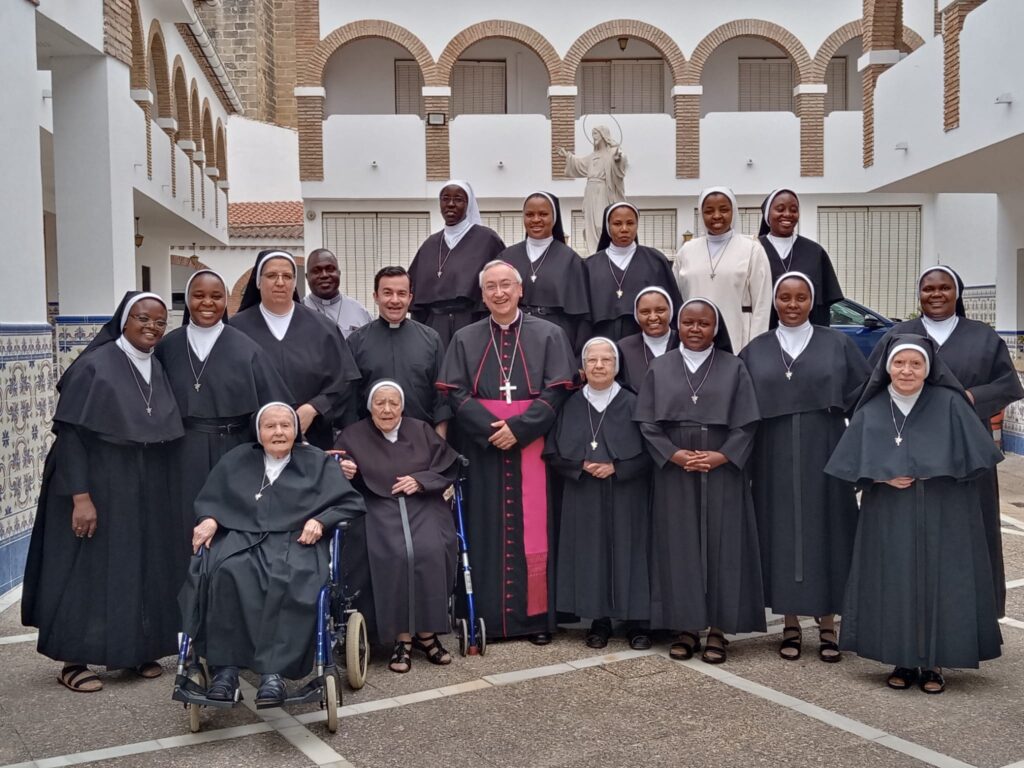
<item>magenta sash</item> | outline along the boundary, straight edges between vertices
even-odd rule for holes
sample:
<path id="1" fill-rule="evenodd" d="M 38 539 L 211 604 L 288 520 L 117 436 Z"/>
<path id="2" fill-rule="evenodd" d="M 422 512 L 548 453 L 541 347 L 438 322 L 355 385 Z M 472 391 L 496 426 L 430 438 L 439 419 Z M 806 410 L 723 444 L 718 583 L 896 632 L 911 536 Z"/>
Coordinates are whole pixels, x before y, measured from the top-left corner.
<path id="1" fill-rule="evenodd" d="M 521 459 L 521 490 L 525 555 L 527 571 L 527 615 L 531 616 L 546 613 L 548 608 L 548 507 L 546 477 L 546 466 L 542 458 L 544 439 L 540 438 L 525 446 L 518 446 Z M 533 400 L 517 400 L 509 404 L 502 400 L 478 399 L 480 403 L 499 419 L 505 420 L 522 414 L 532 404 Z"/>

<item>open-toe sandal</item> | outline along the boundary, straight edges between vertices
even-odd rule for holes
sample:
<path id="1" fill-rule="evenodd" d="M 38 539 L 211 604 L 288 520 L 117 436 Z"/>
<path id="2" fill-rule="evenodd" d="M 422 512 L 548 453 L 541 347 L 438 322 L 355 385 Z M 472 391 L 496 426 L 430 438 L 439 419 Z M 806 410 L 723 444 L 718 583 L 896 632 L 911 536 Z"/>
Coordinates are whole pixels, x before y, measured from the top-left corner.
<path id="1" fill-rule="evenodd" d="M 840 661 L 842 657 L 837 640 L 837 634 L 834 628 L 832 629 L 819 629 L 819 647 L 818 654 L 821 661 L 828 663 L 835 663 Z"/>
<path id="2" fill-rule="evenodd" d="M 450 654 L 441 644 L 437 634 L 435 633 L 425 638 L 421 638 L 414 635 L 412 643 L 415 649 L 422 652 L 426 655 L 427 660 L 436 665 L 447 665 L 452 662 L 452 658 Z"/>
<path id="3" fill-rule="evenodd" d="M 155 661 L 149 661 L 135 667 L 133 671 L 141 677 L 147 679 L 153 679 L 159 677 L 163 674 L 163 669 L 159 663 Z"/>
<path id="4" fill-rule="evenodd" d="M 610 620 L 604 619 L 593 620 L 585 640 L 587 647 L 594 649 L 601 649 L 606 647 L 611 636 L 612 632 L 612 626 Z"/>
<path id="5" fill-rule="evenodd" d="M 86 666 L 77 664 L 68 664 L 63 667 L 58 677 L 59 682 L 71 691 L 90 693 L 102 690 L 103 684 L 99 677 Z"/>
<path id="6" fill-rule="evenodd" d="M 407 673 L 411 670 L 412 660 L 410 653 L 412 646 L 412 642 L 402 641 L 396 641 L 388 666 L 389 670 L 396 673 L 401 674 Z"/>
<path id="7" fill-rule="evenodd" d="M 701 643 L 700 636 L 694 632 L 684 631 L 679 633 L 676 641 L 671 644 L 669 654 L 671 659 L 679 661 L 685 661 L 691 659 L 694 655 L 701 647 Z"/>
<path id="8" fill-rule="evenodd" d="M 934 695 L 943 693 L 945 689 L 945 681 L 940 671 L 932 670 L 922 670 L 919 676 L 918 684 L 920 688 L 924 693 Z"/>
<path id="9" fill-rule="evenodd" d="M 887 686 L 895 690 L 906 690 L 910 688 L 918 678 L 918 670 L 910 668 L 896 667 L 889 676 L 886 682 Z"/>
<path id="10" fill-rule="evenodd" d="M 709 632 L 704 650 L 701 656 L 702 661 L 709 664 L 723 664 L 727 659 L 727 652 L 726 647 L 730 643 L 721 632 Z M 711 640 L 718 640 L 722 645 L 712 645 Z"/>
<path id="11" fill-rule="evenodd" d="M 799 659 L 801 655 L 802 643 L 802 631 L 800 625 L 794 626 L 785 626 L 783 630 L 783 639 L 779 648 L 779 654 L 782 659 L 789 661 L 795 661 Z"/>

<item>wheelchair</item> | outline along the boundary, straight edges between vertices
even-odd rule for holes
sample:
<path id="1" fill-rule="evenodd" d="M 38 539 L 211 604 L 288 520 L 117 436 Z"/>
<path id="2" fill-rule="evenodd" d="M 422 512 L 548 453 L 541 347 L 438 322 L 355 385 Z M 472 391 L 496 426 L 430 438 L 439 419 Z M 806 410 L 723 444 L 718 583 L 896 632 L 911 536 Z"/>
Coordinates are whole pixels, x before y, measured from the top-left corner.
<path id="1" fill-rule="evenodd" d="M 463 510 L 463 496 L 464 470 L 469 464 L 468 459 L 460 455 L 458 459 L 459 471 L 454 486 L 452 509 L 456 526 L 460 572 L 457 576 L 455 588 L 449 598 L 449 622 L 452 632 L 458 640 L 460 655 L 464 657 L 468 655 L 485 655 L 487 646 L 485 618 L 476 615 L 476 611 Z M 465 616 L 459 616 L 457 596 L 460 581 L 465 601 Z"/>
<path id="2" fill-rule="evenodd" d="M 285 699 L 285 705 L 318 701 L 327 714 L 327 728 L 332 734 L 337 731 L 341 695 L 339 667 L 343 665 L 349 685 L 353 690 L 360 690 L 366 681 L 370 652 L 366 623 L 362 614 L 352 606 L 357 595 L 346 595 L 341 578 L 340 561 L 344 531 L 348 524 L 343 523 L 334 529 L 330 545 L 330 580 L 320 590 L 317 603 L 317 625 L 315 637 L 314 676 L 310 681 Z M 189 728 L 192 733 L 200 731 L 200 711 L 201 707 L 232 708 L 242 700 L 242 693 L 237 689 L 233 701 L 210 700 L 206 696 L 206 689 L 211 678 L 204 660 L 194 658 L 191 637 L 182 632 L 172 699 L 183 704 L 189 716 Z"/>

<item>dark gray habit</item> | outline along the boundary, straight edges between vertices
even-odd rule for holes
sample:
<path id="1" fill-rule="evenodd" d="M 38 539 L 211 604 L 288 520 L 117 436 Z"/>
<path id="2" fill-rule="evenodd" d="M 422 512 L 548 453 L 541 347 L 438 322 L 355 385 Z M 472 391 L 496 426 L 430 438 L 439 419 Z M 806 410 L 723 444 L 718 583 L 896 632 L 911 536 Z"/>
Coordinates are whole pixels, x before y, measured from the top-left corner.
<path id="1" fill-rule="evenodd" d="M 816 326 L 807 346 L 794 362 L 783 350 L 773 329 L 753 339 L 740 354 L 751 376 L 761 416 L 751 461 L 752 490 L 756 514 L 766 603 L 775 613 L 817 617 L 840 612 L 851 559 L 858 511 L 854 485 L 824 474 L 824 466 L 846 428 L 845 415 L 851 411 L 872 369 L 854 342 L 844 333 Z M 787 380 L 783 358 L 791 366 L 792 378 Z"/>
<path id="2" fill-rule="evenodd" d="M 766 630 L 757 528 L 748 479 L 744 470 L 752 450 L 759 414 L 755 392 L 744 364 L 729 352 L 728 335 L 719 324 L 715 353 L 695 373 L 689 373 L 678 348 L 652 361 L 639 393 L 635 416 L 656 465 L 652 489 L 651 628 L 694 630 L 712 626 L 729 633 Z M 687 472 L 670 459 L 680 449 L 720 451 L 729 461 L 708 473 Z M 697 386 L 708 375 L 693 404 L 686 376 Z"/>
<path id="3" fill-rule="evenodd" d="M 586 259 L 585 263 L 590 295 L 592 336 L 602 336 L 617 342 L 624 337 L 641 332 L 634 316 L 635 300 L 638 293 L 648 286 L 659 286 L 667 292 L 676 308 L 683 304 L 676 280 L 671 271 L 671 264 L 661 251 L 637 244 L 637 248 L 625 272 L 620 271 L 610 260 L 605 250 L 601 250 Z M 617 280 L 621 282 L 622 297 L 618 297 L 616 292 L 620 289 Z"/>
<path id="4" fill-rule="evenodd" d="M 484 265 L 497 257 L 506 247 L 497 233 L 480 224 L 471 227 L 453 249 L 449 250 L 442 230 L 431 235 L 421 245 L 408 269 L 413 296 L 411 317 L 437 331 L 446 350 L 456 331 L 478 320 L 487 314 L 483 305 L 478 276 Z"/>
<path id="5" fill-rule="evenodd" d="M 814 284 L 814 302 L 808 319 L 813 325 L 826 327 L 830 325 L 831 305 L 844 298 L 839 281 L 827 252 L 817 242 L 798 235 L 786 260 L 781 259 L 768 237 L 764 234 L 759 239 L 766 252 L 770 266 L 773 284 L 786 272 L 800 272 L 808 276 Z M 776 328 L 779 323 L 778 315 L 772 302 L 769 324 L 770 329 Z"/>
<path id="6" fill-rule="evenodd" d="M 334 447 L 345 451 L 360 469 L 353 482 L 364 498 L 367 509 L 365 520 L 365 543 L 354 536 L 346 539 L 345 553 L 353 547 L 368 551 L 377 636 L 384 642 L 391 642 L 401 633 L 445 633 L 449 632 L 448 599 L 455 581 L 458 549 L 451 505 L 444 498 L 444 492 L 453 483 L 458 469 L 456 452 L 425 422 L 402 415 L 396 443 L 390 443 L 369 418 L 344 429 Z M 399 476 L 414 477 L 423 488 L 421 492 L 404 497 L 408 528 L 403 520 L 399 500 L 390 491 Z"/>
<path id="7" fill-rule="evenodd" d="M 619 380 L 621 384 L 637 394 L 651 362 L 657 357 L 647 345 L 642 333 L 636 333 L 619 340 L 617 345 L 619 349 L 620 365 Z M 678 350 L 679 342 L 678 334 L 674 330 L 670 330 L 665 354 Z"/>
<path id="8" fill-rule="evenodd" d="M 651 463 L 639 430 L 633 419 L 637 396 L 622 388 L 602 414 L 595 411 L 580 390 L 573 394 L 560 411 L 555 428 L 549 433 L 544 454 L 549 466 L 563 478 L 560 530 L 558 542 L 557 611 L 583 617 L 641 620 L 649 619 L 649 593 L 648 556 L 650 532 L 649 488 Z M 584 461 L 613 462 L 616 474 L 604 479 L 597 479 L 582 469 Z M 594 439 L 591 424 L 599 431 Z M 596 450 L 589 444 L 597 441 Z"/>
<path id="9" fill-rule="evenodd" d="M 192 558 L 188 579 L 179 596 L 184 629 L 192 636 L 198 654 L 212 666 L 241 666 L 258 673 L 274 673 L 296 680 L 312 669 L 319 589 L 329 580 L 329 546 L 334 526 L 365 514 L 363 500 L 344 477 L 337 463 L 314 446 L 295 445 L 289 462 L 273 484 L 265 486 L 258 501 L 255 497 L 264 483 L 264 450 L 258 443 L 238 445 L 215 466 L 195 503 L 197 522 L 209 517 L 216 520 L 219 527 L 210 547 Z M 297 540 L 310 517 L 324 524 L 324 535 L 316 545 L 302 545 Z"/>
<path id="10" fill-rule="evenodd" d="M 917 335 L 890 335 L 850 423 L 825 468 L 829 474 L 862 488 L 861 506 L 850 574 L 842 614 L 841 648 L 887 664 L 904 667 L 977 667 L 980 661 L 1000 656 L 1001 637 L 978 492 L 971 479 L 1003 459 L 966 399 L 955 378 L 935 353 L 933 341 Z M 902 428 L 902 442 L 897 445 L 885 360 L 893 344 L 911 341 L 924 347 L 931 357 L 931 370 L 918 399 Z M 882 482 L 902 475 L 916 478 L 910 488 L 898 489 Z M 903 414 L 897 409 L 895 419 L 902 425 Z"/>

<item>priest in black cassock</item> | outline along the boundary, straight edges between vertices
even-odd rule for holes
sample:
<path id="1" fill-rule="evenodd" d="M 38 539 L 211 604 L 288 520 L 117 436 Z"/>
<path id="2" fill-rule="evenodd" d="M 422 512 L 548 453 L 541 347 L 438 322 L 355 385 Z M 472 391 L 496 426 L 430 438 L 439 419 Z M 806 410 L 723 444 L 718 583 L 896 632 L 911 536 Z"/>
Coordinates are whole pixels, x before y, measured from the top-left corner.
<path id="1" fill-rule="evenodd" d="M 562 327 L 576 350 L 580 350 L 589 336 L 589 306 L 588 285 L 583 259 L 566 244 L 559 199 L 547 192 L 535 192 L 525 199 L 523 210 L 526 239 L 507 248 L 497 257 L 513 265 L 524 278 L 521 308 L 525 313 L 545 319 Z"/>
<path id="2" fill-rule="evenodd" d="M 299 302 L 296 290 L 296 265 L 293 257 L 285 251 L 267 250 L 259 253 L 232 324 L 255 341 L 262 348 L 288 388 L 300 420 L 301 431 L 308 442 L 324 450 L 333 444 L 332 422 L 344 414 L 347 400 L 355 394 L 359 373 L 347 344 L 336 325 Z"/>
<path id="3" fill-rule="evenodd" d="M 759 416 L 756 395 L 745 365 L 732 354 L 729 336 L 717 308 L 707 299 L 691 299 L 680 308 L 678 322 L 681 344 L 678 350 L 654 360 L 641 386 L 635 416 L 656 465 L 652 492 L 651 627 L 682 631 L 669 650 L 672 659 L 688 660 L 701 648 L 700 629 L 710 627 L 702 660 L 716 665 L 726 661 L 725 634 L 766 630 L 756 519 L 745 468 L 752 450 Z"/>
<path id="4" fill-rule="evenodd" d="M 630 203 L 618 202 L 606 208 L 603 218 L 603 228 L 597 252 L 585 260 L 590 296 L 592 333 L 617 341 L 641 331 L 634 317 L 635 301 L 639 292 L 647 286 L 657 286 L 666 291 L 675 306 L 682 304 L 679 289 L 668 259 L 658 250 L 640 245 L 637 238 L 639 210 Z"/>
<path id="5" fill-rule="evenodd" d="M 517 307 L 522 294 L 522 276 L 508 264 L 497 260 L 485 266 L 478 278 L 490 316 L 457 332 L 449 346 L 438 386 L 449 393 L 455 415 L 454 443 L 470 461 L 466 491 L 465 521 L 479 615 L 484 616 L 489 636 L 504 637 L 528 636 L 537 644 L 548 644 L 556 625 L 554 590 L 554 510 L 549 508 L 548 479 L 542 456 L 543 440 L 568 394 L 578 365 L 568 339 L 559 326 L 523 313 Z"/>
<path id="6" fill-rule="evenodd" d="M 938 355 L 965 389 L 968 398 L 986 429 L 991 431 L 991 419 L 1010 404 L 1024 397 L 1024 391 L 1004 341 L 992 328 L 985 323 L 967 318 L 962 297 L 964 285 L 959 275 L 951 268 L 939 265 L 925 269 L 919 279 L 920 318 L 896 324 L 889 334 L 910 333 L 927 336 L 935 342 Z M 982 514 L 992 567 L 999 617 L 1005 614 L 1006 586 L 1001 533 L 999 490 L 997 472 L 994 466 L 990 471 L 983 472 L 975 479 L 981 498 Z M 877 363 L 883 347 L 879 343 L 871 357 L 871 363 Z"/>
<path id="7" fill-rule="evenodd" d="M 165 302 L 155 293 L 127 292 L 111 319 L 63 375 L 57 386 L 59 397 L 52 427 L 56 438 L 46 458 L 36 516 L 25 569 L 22 603 L 22 623 L 39 628 L 37 651 L 64 664 L 57 680 L 74 692 L 96 692 L 104 686 L 86 664 L 132 669 L 146 679 L 161 675 L 160 658 L 175 653 L 179 620 L 174 598 L 185 574 L 188 559 L 181 546 L 168 545 L 183 538 L 181 515 L 173 505 L 172 482 L 166 470 L 176 442 L 183 434 L 180 413 L 160 362 L 153 358 L 153 349 L 166 329 L 167 312 Z"/>
<path id="8" fill-rule="evenodd" d="M 674 313 L 674 305 L 668 292 L 657 286 L 647 286 L 637 294 L 634 305 L 634 318 L 640 328 L 640 332 L 620 339 L 618 346 L 621 358 L 620 381 L 634 393 L 638 392 L 652 360 L 678 348 L 679 342 L 678 333 L 670 327 Z"/>
<path id="9" fill-rule="evenodd" d="M 824 466 L 846 428 L 846 416 L 852 410 L 872 369 L 851 337 L 833 329 L 812 325 L 809 318 L 815 304 L 815 288 L 809 276 L 794 271 L 779 276 L 773 289 L 774 305 L 781 325 L 754 338 L 740 354 L 753 382 L 761 417 L 751 461 L 752 489 L 757 521 L 766 604 L 776 613 L 784 615 L 783 639 L 778 653 L 785 660 L 797 660 L 801 653 L 801 615 L 819 618 L 819 658 L 827 663 L 840 661 L 833 615 L 840 612 L 852 554 L 858 511 L 854 485 L 824 474 Z"/>
<path id="10" fill-rule="evenodd" d="M 176 447 L 172 472 L 180 492 L 178 503 L 182 511 L 187 546 L 195 520 L 193 504 L 211 469 L 223 455 L 236 446 L 254 439 L 252 417 L 262 403 L 278 400 L 291 401 L 291 395 L 280 376 L 260 347 L 245 334 L 227 324 L 227 287 L 222 277 L 215 271 L 204 268 L 194 273 L 185 285 L 186 304 L 182 327 L 167 334 L 156 347 L 156 356 L 163 366 L 183 419 L 186 434 Z"/>
<path id="11" fill-rule="evenodd" d="M 649 618 L 648 552 L 650 545 L 650 518 L 649 495 L 651 465 L 639 427 L 632 421 L 637 397 L 614 380 L 618 370 L 618 351 L 613 341 L 596 336 L 585 344 L 581 355 L 586 385 L 571 396 L 560 411 L 555 428 L 549 433 L 544 453 L 549 465 L 564 478 L 558 546 L 557 608 L 561 612 L 594 619 L 585 640 L 590 648 L 605 648 L 613 630 L 612 619 L 625 620 L 630 646 L 638 651 L 652 647 L 646 623 Z"/>
<path id="12" fill-rule="evenodd" d="M 429 236 L 418 249 L 409 268 L 413 294 L 412 315 L 414 319 L 436 330 L 446 349 L 455 332 L 481 318 L 486 314 L 481 302 L 481 294 L 477 279 L 480 269 L 505 249 L 505 245 L 496 232 L 483 225 L 476 198 L 468 181 L 450 180 L 442 188 L 439 196 L 441 213 L 445 223 L 443 230 Z"/>
<path id="13" fill-rule="evenodd" d="M 236 446 L 214 468 L 195 502 L 196 520 L 192 541 L 194 553 L 188 579 L 178 596 L 185 630 L 193 639 L 197 654 L 206 659 L 215 672 L 206 694 L 211 699 L 232 701 L 237 687 L 240 666 L 262 674 L 256 702 L 268 706 L 282 702 L 288 693 L 283 678 L 298 679 L 307 674 L 313 665 L 318 593 L 329 580 L 329 544 L 333 527 L 366 513 L 362 499 L 340 472 L 335 461 L 313 446 L 298 444 L 298 417 L 293 409 L 285 403 L 267 403 L 255 414 L 257 442 Z"/>
<path id="14" fill-rule="evenodd" d="M 1000 656 L 1001 636 L 997 620 L 997 607 L 978 491 L 971 479 L 993 468 L 1002 457 L 930 338 L 911 334 L 893 334 L 881 343 L 882 351 L 850 423 L 825 469 L 830 474 L 862 489 L 860 513 L 851 570 L 842 613 L 841 648 L 895 667 L 886 684 L 902 691 L 917 682 L 922 691 L 936 695 L 945 689 L 941 667 L 977 668 L 980 661 Z"/>
<path id="15" fill-rule="evenodd" d="M 451 505 L 443 496 L 456 478 L 458 454 L 426 422 L 404 415 L 405 392 L 398 382 L 384 379 L 373 384 L 366 401 L 371 416 L 343 430 L 334 447 L 342 453 L 341 469 L 362 493 L 367 506 L 365 527 L 372 581 L 377 636 L 394 645 L 389 667 L 393 672 L 406 673 L 411 669 L 413 648 L 423 653 L 432 664 L 447 665 L 453 658 L 441 644 L 437 634 L 449 632 L 448 600 L 455 582 L 458 550 Z M 349 554 L 351 539 L 346 539 L 345 554 Z"/>
<path id="16" fill-rule="evenodd" d="M 814 285 L 815 302 L 810 315 L 810 322 L 817 326 L 830 326 L 831 305 L 844 298 L 839 281 L 827 252 L 816 242 L 796 233 L 800 212 L 799 200 L 795 192 L 787 189 L 777 189 L 767 196 L 761 205 L 762 217 L 758 236 L 768 258 L 773 284 L 785 272 L 799 272 L 808 276 Z M 778 315 L 773 305 L 770 315 L 769 328 L 773 329 L 779 325 Z"/>
<path id="17" fill-rule="evenodd" d="M 451 413 L 447 397 L 435 387 L 444 357 L 444 348 L 437 331 L 407 316 L 414 298 L 408 273 L 401 266 L 386 266 L 377 272 L 374 281 L 374 299 L 379 311 L 379 318 L 355 331 L 347 340 L 361 376 L 360 393 L 358 400 L 358 418 L 368 415 L 366 397 L 372 385 L 381 379 L 392 379 L 401 384 L 404 392 L 404 411 L 406 415 L 433 425 L 441 436 L 445 436 Z"/>

